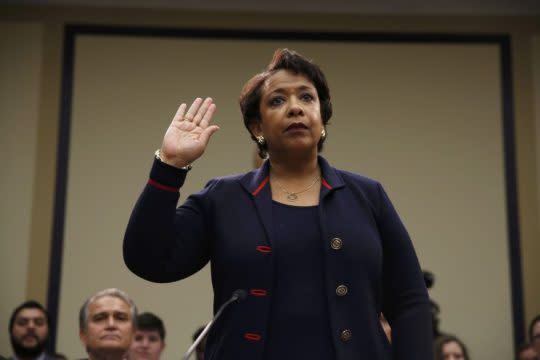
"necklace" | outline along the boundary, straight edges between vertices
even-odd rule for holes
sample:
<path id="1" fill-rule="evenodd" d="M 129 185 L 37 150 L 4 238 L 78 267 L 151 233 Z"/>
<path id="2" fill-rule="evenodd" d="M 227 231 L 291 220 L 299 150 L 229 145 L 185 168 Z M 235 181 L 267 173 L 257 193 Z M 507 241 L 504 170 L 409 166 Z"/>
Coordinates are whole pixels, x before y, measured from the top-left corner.
<path id="1" fill-rule="evenodd" d="M 292 202 L 296 201 L 298 199 L 298 195 L 307 191 L 313 187 L 320 179 L 320 176 L 317 176 L 312 182 L 309 186 L 302 190 L 295 192 L 291 192 L 287 190 L 274 178 L 274 181 L 281 191 L 285 193 L 288 200 Z"/>

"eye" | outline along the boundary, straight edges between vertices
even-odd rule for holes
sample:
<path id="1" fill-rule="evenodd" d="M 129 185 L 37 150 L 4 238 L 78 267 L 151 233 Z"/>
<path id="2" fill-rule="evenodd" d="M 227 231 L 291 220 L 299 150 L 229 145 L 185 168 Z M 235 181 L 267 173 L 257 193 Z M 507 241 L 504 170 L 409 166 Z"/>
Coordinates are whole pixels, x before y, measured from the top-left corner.
<path id="1" fill-rule="evenodd" d="M 115 316 L 116 319 L 120 321 L 126 321 L 130 318 L 129 317 L 127 313 L 116 313 Z"/>
<path id="2" fill-rule="evenodd" d="M 307 102 L 310 102 L 314 100 L 314 96 L 310 93 L 304 93 L 303 94 L 302 93 L 300 97 L 303 101 Z"/>
<path id="3" fill-rule="evenodd" d="M 270 97 L 269 104 L 273 107 L 278 106 L 284 103 L 285 99 L 281 96 L 275 96 L 271 98 Z"/>
<path id="4" fill-rule="evenodd" d="M 106 319 L 107 315 L 103 313 L 99 313 L 99 314 L 94 315 L 92 318 L 93 321 L 98 322 L 102 321 Z"/>

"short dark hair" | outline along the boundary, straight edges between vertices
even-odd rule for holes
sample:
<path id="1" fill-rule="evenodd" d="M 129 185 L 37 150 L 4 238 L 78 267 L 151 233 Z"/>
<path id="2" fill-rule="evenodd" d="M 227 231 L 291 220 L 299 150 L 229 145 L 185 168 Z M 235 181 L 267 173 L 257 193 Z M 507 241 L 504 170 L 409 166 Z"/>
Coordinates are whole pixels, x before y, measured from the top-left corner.
<path id="1" fill-rule="evenodd" d="M 9 323 L 9 333 L 11 333 L 15 320 L 16 317 L 21 310 L 26 309 L 38 309 L 42 311 L 45 315 L 46 321 L 47 321 L 47 325 L 49 325 L 50 321 L 48 312 L 47 311 L 42 304 L 34 300 L 29 300 L 24 302 L 15 308 L 11 315 Z"/>
<path id="2" fill-rule="evenodd" d="M 244 124 L 250 133 L 252 140 L 254 140 L 258 147 L 260 158 L 266 158 L 267 152 L 267 145 L 258 143 L 251 132 L 250 125 L 261 122 L 260 103 L 262 94 L 261 91 L 263 85 L 267 79 L 280 70 L 286 70 L 304 76 L 311 81 L 316 89 L 320 104 L 321 116 L 325 129 L 332 115 L 332 106 L 329 89 L 325 75 L 317 64 L 296 52 L 285 48 L 276 50 L 271 61 L 265 71 L 257 74 L 247 81 L 241 92 L 239 100 L 240 108 L 243 116 Z M 321 152 L 326 136 L 321 138 L 318 144 L 318 150 Z"/>
<path id="3" fill-rule="evenodd" d="M 540 320 L 540 314 L 538 314 L 532 319 L 529 325 L 528 334 L 529 338 L 529 342 L 533 343 L 533 331 L 534 327 Z"/>
<path id="4" fill-rule="evenodd" d="M 464 356 L 464 360 L 470 360 L 469 354 L 467 349 L 464 343 L 458 338 L 454 335 L 442 335 L 435 341 L 434 348 L 434 360 L 443 360 L 442 352 L 444 345 L 445 345 L 451 342 L 455 342 L 461 347 Z"/>
<path id="5" fill-rule="evenodd" d="M 137 330 L 148 331 L 156 331 L 159 333 L 161 340 L 165 340 L 166 332 L 163 321 L 156 315 L 149 312 L 145 312 L 137 316 Z"/>

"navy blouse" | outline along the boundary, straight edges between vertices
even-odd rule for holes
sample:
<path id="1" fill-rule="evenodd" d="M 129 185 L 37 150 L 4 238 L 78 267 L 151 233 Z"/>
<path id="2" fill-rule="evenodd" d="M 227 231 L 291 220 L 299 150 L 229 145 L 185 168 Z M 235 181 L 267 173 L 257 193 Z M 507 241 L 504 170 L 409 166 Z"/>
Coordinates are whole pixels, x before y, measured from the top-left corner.
<path id="1" fill-rule="evenodd" d="M 291 353 L 303 353 L 306 359 L 336 359 L 332 341 L 325 287 L 324 245 L 320 235 L 318 206 L 298 207 L 273 201 L 272 210 L 274 233 L 275 274 L 273 288 L 271 311 L 265 355 L 266 360 L 287 359 Z"/>

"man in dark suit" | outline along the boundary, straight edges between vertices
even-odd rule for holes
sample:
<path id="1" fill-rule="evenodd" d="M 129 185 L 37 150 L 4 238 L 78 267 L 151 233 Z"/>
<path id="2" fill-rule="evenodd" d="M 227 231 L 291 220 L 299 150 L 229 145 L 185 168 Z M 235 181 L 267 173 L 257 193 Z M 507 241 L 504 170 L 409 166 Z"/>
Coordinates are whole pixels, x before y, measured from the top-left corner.
<path id="1" fill-rule="evenodd" d="M 19 305 L 13 312 L 10 319 L 9 328 L 10 338 L 14 355 L 9 359 L 18 360 L 54 360 L 45 351 L 47 344 L 49 332 L 49 319 L 47 311 L 39 302 L 31 300 Z"/>

